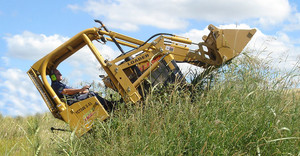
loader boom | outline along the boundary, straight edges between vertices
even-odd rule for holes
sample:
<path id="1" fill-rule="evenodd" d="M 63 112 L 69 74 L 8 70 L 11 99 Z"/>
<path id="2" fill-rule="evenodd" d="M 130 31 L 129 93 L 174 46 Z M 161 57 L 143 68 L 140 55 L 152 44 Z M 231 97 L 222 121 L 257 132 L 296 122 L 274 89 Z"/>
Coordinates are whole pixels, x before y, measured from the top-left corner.
<path id="1" fill-rule="evenodd" d="M 94 119 L 99 118 L 104 121 L 109 115 L 98 100 L 94 96 L 83 101 L 80 101 L 70 106 L 64 101 L 57 96 L 47 80 L 46 76 L 50 74 L 50 71 L 57 68 L 59 64 L 83 47 L 87 45 L 107 74 L 103 79 L 105 86 L 111 88 L 119 93 L 126 102 L 136 103 L 145 97 L 150 86 L 160 83 L 172 83 L 178 79 L 183 79 L 183 76 L 176 63 L 189 63 L 204 68 L 220 66 L 230 60 L 239 55 L 255 33 L 255 29 L 244 30 L 238 29 L 219 29 L 212 25 L 207 26 L 210 32 L 207 36 L 203 36 L 203 42 L 198 43 L 194 43 L 187 38 L 165 33 L 155 34 L 146 41 L 142 41 L 116 32 L 110 31 L 99 21 L 95 21 L 101 24 L 101 27 L 87 29 L 79 33 L 38 61 L 27 72 L 43 98 L 53 116 L 70 124 L 71 129 L 75 130 L 79 136 L 91 129 Z M 114 42 L 122 54 L 114 59 L 104 58 L 92 42 L 94 39 L 103 42 L 109 41 Z M 125 53 L 121 46 L 129 47 L 133 49 Z M 198 48 L 190 50 L 189 45 L 196 45 Z"/>

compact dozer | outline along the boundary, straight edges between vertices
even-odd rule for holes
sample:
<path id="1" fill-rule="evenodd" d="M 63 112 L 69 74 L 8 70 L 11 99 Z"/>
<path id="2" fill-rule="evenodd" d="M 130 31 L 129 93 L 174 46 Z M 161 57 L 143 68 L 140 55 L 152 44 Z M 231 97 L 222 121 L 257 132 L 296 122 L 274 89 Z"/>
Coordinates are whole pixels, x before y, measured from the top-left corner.
<path id="1" fill-rule="evenodd" d="M 182 79 L 183 75 L 178 67 L 177 63 L 188 63 L 205 69 L 211 67 L 218 67 L 239 55 L 255 33 L 256 29 L 220 29 L 212 25 L 207 26 L 210 31 L 208 35 L 202 37 L 203 42 L 195 43 L 187 38 L 182 37 L 166 33 L 159 33 L 152 36 L 146 41 L 139 40 L 113 31 L 109 31 L 101 21 L 95 20 L 101 26 L 84 30 L 76 35 L 48 54 L 33 64 L 27 73 L 38 90 L 53 116 L 56 118 L 64 121 L 70 125 L 71 130 L 75 130 L 79 137 L 91 129 L 95 119 L 104 120 L 110 116 L 104 108 L 102 103 L 94 96 L 81 101 L 76 102 L 70 105 L 64 100 L 59 98 L 49 83 L 46 76 L 59 66 L 59 64 L 82 48 L 87 45 L 98 61 L 107 74 L 102 78 L 105 86 L 114 90 L 120 94 L 125 103 L 136 103 L 143 100 L 150 87 L 160 83 L 166 84 L 173 83 L 178 79 Z M 102 43 L 113 42 L 122 54 L 113 59 L 104 58 L 93 43 L 94 39 Z M 131 50 L 124 52 L 123 47 L 131 48 Z M 196 45 L 197 48 L 191 50 L 190 45 Z"/>

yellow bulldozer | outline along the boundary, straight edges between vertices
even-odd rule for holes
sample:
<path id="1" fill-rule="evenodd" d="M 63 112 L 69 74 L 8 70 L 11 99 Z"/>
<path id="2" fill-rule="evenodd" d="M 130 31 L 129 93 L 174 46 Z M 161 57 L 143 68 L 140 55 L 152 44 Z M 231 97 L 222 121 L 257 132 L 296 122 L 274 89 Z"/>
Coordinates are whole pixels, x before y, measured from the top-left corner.
<path id="1" fill-rule="evenodd" d="M 210 32 L 207 36 L 202 36 L 203 42 L 195 43 L 187 38 L 182 37 L 166 33 L 159 33 L 152 36 L 146 41 L 139 40 L 113 31 L 109 31 L 105 25 L 100 20 L 95 20 L 100 26 L 84 30 L 76 35 L 48 54 L 33 64 L 27 73 L 33 82 L 54 117 L 64 121 L 70 125 L 71 130 L 75 131 L 79 137 L 91 129 L 95 119 L 103 121 L 109 117 L 108 111 L 104 109 L 103 104 L 94 96 L 81 101 L 76 102 L 70 105 L 64 100 L 58 97 L 56 93 L 51 86 L 47 79 L 47 75 L 50 75 L 53 70 L 57 68 L 59 64 L 82 48 L 87 45 L 96 58 L 99 63 L 107 74 L 102 78 L 105 86 L 111 88 L 120 94 L 125 103 L 136 103 L 142 100 L 150 86 L 160 83 L 172 83 L 178 78 L 182 79 L 183 75 L 178 67 L 177 63 L 188 63 L 205 69 L 211 67 L 218 67 L 238 56 L 257 31 L 254 29 L 219 29 L 212 25 L 207 26 Z M 113 42 L 120 51 L 120 55 L 114 59 L 104 58 L 93 43 L 94 39 L 102 43 Z M 198 48 L 192 49 L 188 47 L 195 44 Z M 126 53 L 123 49 L 124 47 L 131 48 Z"/>

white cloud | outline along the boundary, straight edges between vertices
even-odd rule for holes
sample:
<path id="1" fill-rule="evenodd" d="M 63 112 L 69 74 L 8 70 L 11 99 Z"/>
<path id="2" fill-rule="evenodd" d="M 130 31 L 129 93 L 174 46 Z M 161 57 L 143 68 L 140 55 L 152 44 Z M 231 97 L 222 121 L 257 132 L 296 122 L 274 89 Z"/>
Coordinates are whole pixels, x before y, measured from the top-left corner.
<path id="1" fill-rule="evenodd" d="M 56 34 L 51 36 L 47 36 L 43 34 L 35 34 L 31 32 L 27 31 L 25 31 L 21 34 L 20 34 L 12 36 L 7 36 L 3 38 L 7 41 L 8 51 L 8 55 L 12 57 L 19 58 L 23 59 L 36 60 L 42 57 L 50 52 L 67 40 L 69 38 L 63 37 L 61 36 Z"/>
<path id="2" fill-rule="evenodd" d="M 248 45 L 248 48 L 257 53 L 260 53 L 259 57 L 263 59 L 267 59 L 273 62 L 273 67 L 280 69 L 283 71 L 288 71 L 295 67 L 299 61 L 300 51 L 300 47 L 293 43 L 288 35 L 283 32 L 278 32 L 276 35 L 272 36 L 266 35 L 262 33 L 259 29 L 253 38 Z"/>
<path id="3" fill-rule="evenodd" d="M 220 0 L 213 0 L 209 1 L 203 0 L 167 0 L 163 1 L 157 0 L 147 1 L 125 0 L 114 0 L 110 1 L 104 0 L 89 0 L 83 4 L 68 5 L 73 10 L 81 10 L 89 13 L 96 18 L 101 18 L 105 17 L 106 23 L 112 27 L 127 30 L 137 30 L 139 26 L 146 25 L 154 26 L 159 28 L 172 29 L 178 29 L 185 28 L 189 23 L 188 19 L 191 19 L 199 21 L 212 21 L 221 23 L 228 22 L 232 23 L 237 22 L 241 22 L 244 20 L 253 20 L 264 25 L 273 24 L 277 24 L 285 20 L 289 15 L 292 10 L 288 0 L 263 0 L 265 1 L 257 0 L 248 1 L 240 0 L 228 0 L 224 1 Z"/>
<path id="4" fill-rule="evenodd" d="M 293 14 L 293 15 L 289 17 L 290 24 L 284 26 L 284 30 L 287 31 L 291 31 L 300 30 L 300 13 L 297 13 Z"/>
<path id="5" fill-rule="evenodd" d="M 1 82 L 0 85 L 0 99 L 1 97 L 0 106 L 0 110 L 3 115 L 18 116 L 32 115 L 36 113 L 39 113 L 44 112 L 48 109 L 46 105 L 40 96 L 40 95 L 27 75 L 26 72 L 16 68 L 8 68 L 10 69 L 5 69 L 0 71 Z"/>

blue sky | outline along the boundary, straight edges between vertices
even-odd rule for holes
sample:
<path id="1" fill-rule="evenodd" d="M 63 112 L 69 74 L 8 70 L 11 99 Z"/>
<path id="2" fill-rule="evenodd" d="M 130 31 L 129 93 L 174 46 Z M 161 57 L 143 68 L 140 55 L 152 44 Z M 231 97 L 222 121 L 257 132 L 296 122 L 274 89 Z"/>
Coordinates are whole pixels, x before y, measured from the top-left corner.
<path id="1" fill-rule="evenodd" d="M 166 32 L 188 37 L 196 42 L 200 42 L 203 34 L 207 33 L 206 26 L 210 24 L 223 28 L 257 28 L 257 33 L 249 44 L 247 48 L 259 51 L 263 49 L 264 53 L 259 56 L 263 58 L 269 56 L 280 61 L 274 63 L 274 67 L 278 67 L 283 70 L 289 70 L 299 62 L 300 52 L 300 0 L 254 0 L 250 1 L 238 0 L 213 0 L 209 1 L 203 0 L 170 0 L 160 1 L 156 0 L 148 1 L 126 0 L 54 0 L 50 1 L 30 0 L 0 0 L 0 7 L 0 113 L 5 116 L 23 116 L 46 112 L 47 108 L 34 86 L 26 74 L 31 65 L 74 35 L 85 29 L 98 26 L 93 20 L 98 19 L 102 20 L 110 30 L 144 40 L 156 33 Z M 99 66 L 94 58 L 87 54 L 84 48 L 81 54 L 76 55 L 61 66 L 62 73 L 70 82 L 74 86 L 79 86 L 80 81 L 92 82 L 92 80 L 101 81 L 94 73 L 99 73 Z M 113 58 L 119 54 L 112 44 L 98 46 L 103 55 L 109 58 Z"/>

